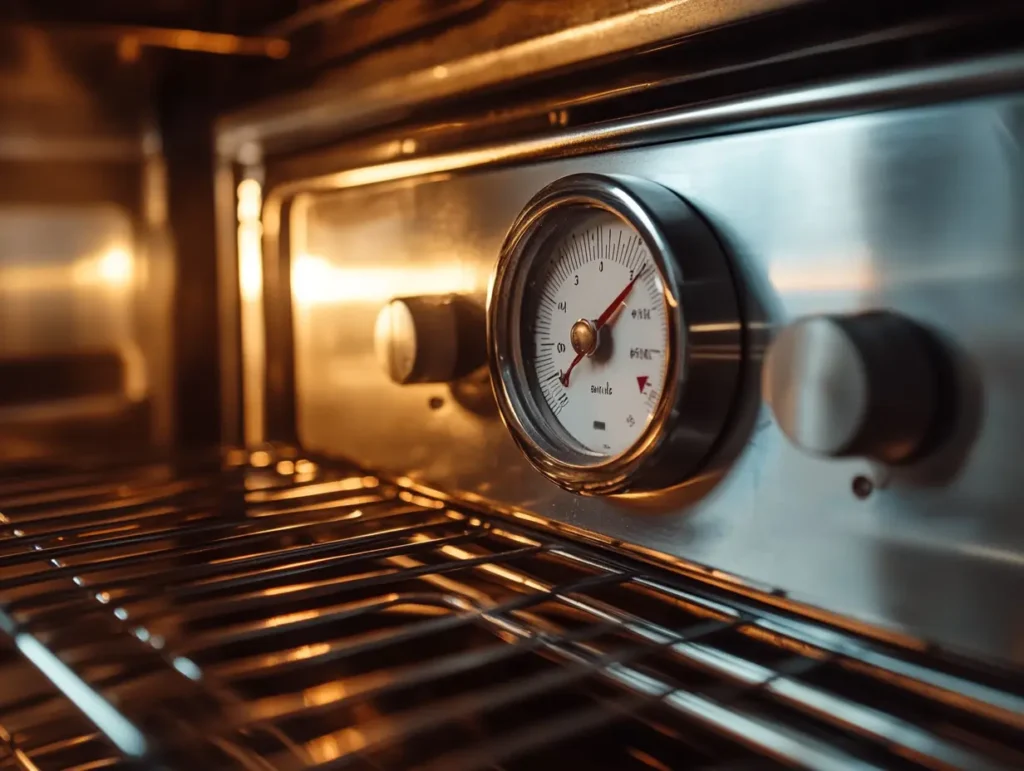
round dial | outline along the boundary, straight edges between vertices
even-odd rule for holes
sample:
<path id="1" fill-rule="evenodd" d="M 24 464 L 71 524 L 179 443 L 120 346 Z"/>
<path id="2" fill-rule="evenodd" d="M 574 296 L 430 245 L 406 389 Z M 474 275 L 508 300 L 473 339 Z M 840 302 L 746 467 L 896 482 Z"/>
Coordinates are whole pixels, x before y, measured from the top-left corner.
<path id="1" fill-rule="evenodd" d="M 565 233 L 552 240 L 527 280 L 526 303 L 522 317 L 525 365 L 529 379 L 557 424 L 571 439 L 597 456 L 610 457 L 625 451 L 639 439 L 650 422 L 664 390 L 669 339 L 669 310 L 666 304 L 664 282 L 641 235 L 616 216 L 603 210 L 582 214 Z"/>
<path id="2" fill-rule="evenodd" d="M 491 376 L 500 412 L 512 435 L 533 465 L 561 486 L 578 493 L 605 494 L 659 489 L 684 481 L 702 465 L 722 429 L 733 402 L 742 350 L 736 298 L 727 261 L 712 231 L 691 206 L 666 188 L 638 179 L 583 174 L 564 178 L 543 189 L 524 209 L 507 236 L 492 279 L 488 301 L 488 342 Z"/>

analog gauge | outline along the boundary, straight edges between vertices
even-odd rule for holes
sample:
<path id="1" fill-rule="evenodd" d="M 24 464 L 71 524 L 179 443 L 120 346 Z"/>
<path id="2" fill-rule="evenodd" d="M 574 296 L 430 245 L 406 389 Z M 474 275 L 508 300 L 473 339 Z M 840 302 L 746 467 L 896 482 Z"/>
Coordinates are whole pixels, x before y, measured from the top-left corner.
<path id="1" fill-rule="evenodd" d="M 663 281 L 641 236 L 612 213 L 599 210 L 574 218 L 573 225 L 550 244 L 550 257 L 529 282 L 520 321 L 524 362 L 534 362 L 524 370 L 531 389 L 569 439 L 597 457 L 609 457 L 625 451 L 639 439 L 652 418 L 664 387 L 669 340 L 669 313 Z"/>
<path id="2" fill-rule="evenodd" d="M 741 338 L 736 298 L 727 261 L 711 230 L 688 204 L 666 188 L 641 180 L 578 174 L 558 181 L 544 190 L 527 206 L 507 236 L 492 283 L 489 301 L 488 332 L 492 377 L 502 415 L 519 445 L 537 468 L 566 488 L 582 493 L 615 493 L 672 486 L 698 470 L 722 429 L 736 390 Z"/>

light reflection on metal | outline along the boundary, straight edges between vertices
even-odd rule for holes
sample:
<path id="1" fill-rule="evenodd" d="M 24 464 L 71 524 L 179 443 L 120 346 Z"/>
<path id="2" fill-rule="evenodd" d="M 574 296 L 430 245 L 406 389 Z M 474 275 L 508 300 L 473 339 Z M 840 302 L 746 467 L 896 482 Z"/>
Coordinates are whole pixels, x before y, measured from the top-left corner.
<path id="1" fill-rule="evenodd" d="M 534 591 L 543 592 L 549 590 L 548 586 L 521 573 L 510 569 L 498 564 L 486 564 L 479 567 L 480 570 L 490 573 L 512 583 L 522 585 Z M 441 547 L 440 551 L 449 557 L 462 560 L 472 559 L 475 555 L 457 546 L 448 545 Z"/>
<path id="2" fill-rule="evenodd" d="M 130 249 L 121 244 L 114 244 L 97 254 L 77 259 L 70 265 L 42 265 L 20 264 L 0 266 L 0 282 L 5 292 L 29 293 L 38 292 L 50 293 L 61 289 L 98 287 L 110 290 L 124 290 L 131 286 L 136 273 L 136 261 Z"/>
<path id="3" fill-rule="evenodd" d="M 434 100 L 618 52 L 634 50 L 793 4 L 793 0 L 668 0 L 648 2 L 644 6 L 617 13 L 623 7 L 593 9 L 602 3 L 581 4 L 582 14 L 567 13 L 555 31 L 525 23 L 520 34 L 512 26 L 518 21 L 515 3 L 491 4 L 502 6 L 481 24 L 496 24 L 495 14 L 510 25 L 512 43 L 500 46 L 486 46 L 411 69 L 407 66 L 385 77 L 368 77 L 364 86 L 353 89 L 351 79 L 341 78 L 241 111 L 223 122 L 217 144 L 224 155 L 233 157 L 241 144 L 254 138 L 260 141 L 289 140 L 312 133 L 349 130 L 401 105 L 403 109 L 428 100 Z M 469 24 L 458 31 L 470 37 L 479 31 Z M 443 38 L 438 48 L 441 52 L 450 38 Z M 482 35 L 481 40 L 493 40 L 493 35 Z"/>
<path id="4" fill-rule="evenodd" d="M 878 281 L 871 254 L 867 252 L 849 252 L 841 255 L 818 255 L 813 260 L 803 259 L 795 261 L 784 256 L 769 263 L 769 279 L 777 291 L 788 292 L 869 291 L 877 287 Z"/>
<path id="5" fill-rule="evenodd" d="M 443 268 L 433 267 L 418 268 L 412 264 L 402 271 L 395 271 L 391 269 L 353 268 L 337 265 L 318 255 L 300 253 L 295 256 L 292 268 L 292 290 L 298 313 L 305 306 L 346 302 L 376 302 L 405 294 L 431 295 L 453 293 L 459 294 L 473 291 L 476 287 L 475 276 L 453 260 L 452 266 Z"/>
<path id="6" fill-rule="evenodd" d="M 263 280 L 261 240 L 262 236 L 262 226 L 260 220 L 260 212 L 262 204 L 262 191 L 260 183 L 254 179 L 245 179 L 237 187 L 238 245 L 240 284 L 244 302 L 258 300 L 262 292 Z"/>
<path id="7" fill-rule="evenodd" d="M 271 462 L 271 457 L 268 452 L 260 450 L 250 454 L 250 462 L 254 467 L 261 468 L 269 466 Z"/>
<path id="8" fill-rule="evenodd" d="M 237 188 L 237 247 L 241 309 L 240 315 L 242 346 L 244 433 L 247 446 L 257 446 L 264 441 L 264 406 L 265 328 L 263 294 L 263 262 L 261 210 L 262 206 L 262 186 L 255 178 L 241 180 Z"/>
<path id="9" fill-rule="evenodd" d="M 278 37 L 246 36 L 196 30 L 141 26 L 117 25 L 49 25 L 45 26 L 27 25 L 15 25 L 14 29 L 23 34 L 44 34 L 58 38 L 103 42 L 110 41 L 117 45 L 118 54 L 122 61 L 133 62 L 139 59 L 142 49 L 149 47 L 221 55 L 253 56 L 280 59 L 287 57 L 290 50 L 289 42 Z"/>
<path id="10" fill-rule="evenodd" d="M 276 508 L 263 511 L 254 509 L 249 511 L 248 516 L 252 518 L 273 517 L 294 513 L 331 510 L 339 508 L 339 501 L 326 500 L 322 502 L 286 508 Z M 371 495 L 355 496 L 346 498 L 343 505 L 347 507 L 352 506 L 358 506 L 380 502 L 380 496 L 376 494 Z M 362 512 L 357 509 L 335 518 L 337 521 L 356 519 L 362 516 Z M 294 481 L 300 484 L 304 481 L 301 475 L 295 475 Z"/>
<path id="11" fill-rule="evenodd" d="M 361 476 L 353 476 L 299 487 L 284 489 L 272 489 L 251 491 L 247 496 L 247 501 L 253 503 L 294 499 L 307 497 L 313 495 L 351 491 L 378 486 L 378 481 L 375 477 Z M 257 457 L 252 464 L 264 467 L 270 465 L 270 455 L 261 451 L 252 454 Z M 297 463 L 294 470 L 300 470 Z M 302 469 L 307 473 L 308 469 Z M 264 454 L 266 458 L 264 463 Z"/>
<path id="12" fill-rule="evenodd" d="M 314 462 L 304 459 L 300 459 L 295 462 L 295 467 L 296 473 L 303 474 L 314 474 L 318 468 Z M 364 477 L 364 486 L 374 486 L 377 484 L 376 477 Z"/>
<path id="13" fill-rule="evenodd" d="M 130 284 L 134 274 L 134 261 L 132 255 L 124 247 L 113 247 L 98 258 L 95 265 L 96 273 L 100 280 L 111 286 L 122 287 Z"/>
<path id="14" fill-rule="evenodd" d="M 181 656 L 173 658 L 172 664 L 174 668 L 186 677 L 192 680 L 199 681 L 202 677 L 202 673 L 198 666 L 188 658 Z"/>
<path id="15" fill-rule="evenodd" d="M 401 490 L 398 494 L 398 498 L 405 502 L 411 503 L 428 508 L 443 509 L 445 504 L 441 501 L 412 493 L 407 490 Z"/>
<path id="16" fill-rule="evenodd" d="M 291 662 L 301 661 L 326 654 L 331 650 L 331 646 L 327 643 L 314 643 L 300 646 L 291 650 L 279 653 L 273 653 L 260 657 L 260 665 L 266 667 L 277 666 Z"/>
<path id="17" fill-rule="evenodd" d="M 135 758 L 141 757 L 147 752 L 147 743 L 142 733 L 109 702 L 97 693 L 56 656 L 32 636 L 26 633 L 19 633 L 14 636 L 15 644 L 22 653 L 70 700 L 125 754 Z"/>
<path id="18" fill-rule="evenodd" d="M 531 542 L 535 533 L 485 510 L 465 510 L 461 518 L 396 502 L 394 488 L 386 484 L 377 505 L 373 546 L 389 552 L 367 572 L 366 530 L 338 531 L 327 543 L 320 540 L 325 520 L 315 516 L 294 532 L 300 542 L 330 546 L 329 570 L 310 572 L 308 554 L 276 538 L 293 518 L 261 523 L 245 520 L 216 536 L 173 519 L 148 524 L 161 541 L 86 538 L 89 557 L 79 564 L 102 589 L 128 591 L 153 623 L 169 632 L 167 658 L 148 650 L 141 681 L 127 671 L 104 683 L 100 696 L 132 694 L 117 703 L 125 718 L 153 733 L 150 745 L 185 751 L 179 725 L 150 721 L 152 692 L 169 692 L 187 709 L 193 695 L 203 697 L 198 727 L 192 714 L 180 715 L 185 726 L 202 728 L 203 741 L 221 749 L 259 729 L 299 749 L 301 765 L 360 747 L 371 761 L 387 760 L 387 752 L 414 746 L 426 732 L 457 730 L 477 713 L 568 693 L 606 679 L 627 687 L 613 701 L 570 702 L 573 713 L 554 713 L 557 721 L 600 708 L 605 721 L 631 720 L 664 697 L 653 721 L 635 724 L 671 731 L 713 732 L 733 750 L 767 755 L 795 767 L 852 769 L 862 749 L 914 758 L 934 767 L 979 768 L 988 753 L 973 731 L 987 706 L 1003 734 L 1023 716 L 1018 694 L 962 680 L 965 662 L 931 670 L 928 658 L 815 623 L 803 615 L 762 613 L 760 605 L 692 580 L 675 581 L 668 573 L 645 574 L 639 562 L 625 563 L 567 540 Z M 62 629 L 92 602 L 29 573 L 27 584 L 15 575 L 19 605 L 54 651 L 94 674 L 117 650 L 144 651 L 138 625 L 106 625 L 90 630 L 85 640 Z M 913 688 L 934 707 L 912 724 L 877 700 L 856 699 L 873 681 L 900 690 L 897 707 Z M 69 501 L 51 497 L 49 508 L 11 514 L 35 537 Z M 493 665 L 539 654 L 545 655 L 544 669 L 492 680 Z M 515 730 L 472 738 L 457 748 L 476 752 L 513 744 L 524 735 Z M 746 701 L 752 687 L 793 718 L 766 721 Z M 570 731 L 546 736 L 542 749 L 591 740 L 572 723 Z M 696 694 L 671 673 L 699 671 L 715 689 Z M 277 767 L 283 755 L 250 757 L 240 768 Z M 211 563 L 209 549 L 231 543 L 232 559 Z M 217 677 L 208 679 L 191 657 L 199 649 Z M 759 654 L 737 644 L 736 635 L 757 635 Z M 0 613 L 0 627 L 13 637 L 22 631 L 7 614 Z M 239 648 L 257 632 L 261 654 Z M 256 693 L 243 694 L 235 683 L 265 683 Z M 275 474 L 259 468 L 249 474 L 281 485 Z M 279 613 L 301 607 L 315 622 Z M 178 544 L 173 555 L 160 555 L 168 537 Z M 330 502 L 342 508 L 352 497 L 342 491 Z M 313 488 L 307 500 L 321 504 L 327 496 Z M 809 667 L 825 667 L 813 681 L 803 678 Z M 334 719 L 338 705 L 355 728 Z M 114 520 L 126 513 L 117 509 L 96 515 Z M 245 613 L 241 625 L 219 615 Z M 260 626 L 267 617 L 279 620 L 272 631 Z M 201 622 L 201 640 L 195 631 L 183 618 Z M 996 740 L 992 753 L 1014 751 Z M 222 480 L 211 479 L 209 490 L 222 490 Z M 64 487 L 80 498 L 82 485 Z M 837 731 L 851 741 L 831 741 Z"/>
<path id="19" fill-rule="evenodd" d="M 329 734 L 310 741 L 305 744 L 305 749 L 316 762 L 321 763 L 334 760 L 341 756 L 342 752 L 342 746 L 332 734 Z"/>

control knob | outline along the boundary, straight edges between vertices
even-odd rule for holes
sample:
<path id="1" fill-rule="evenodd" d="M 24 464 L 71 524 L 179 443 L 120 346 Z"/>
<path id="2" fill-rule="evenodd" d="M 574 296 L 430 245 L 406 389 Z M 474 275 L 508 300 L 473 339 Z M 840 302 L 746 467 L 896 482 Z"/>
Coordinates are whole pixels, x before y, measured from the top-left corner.
<path id="1" fill-rule="evenodd" d="M 454 295 L 437 296 L 418 296 L 392 299 L 378 314 L 375 325 L 374 344 L 376 356 L 386 374 L 397 384 L 436 383 L 454 381 L 482 364 L 484 353 L 482 312 L 470 302 Z"/>
<path id="2" fill-rule="evenodd" d="M 807 316 L 783 328 L 769 347 L 763 372 L 763 393 L 781 430 L 798 448 L 816 455 L 836 457 L 861 456 L 889 463 L 900 463 L 918 456 L 932 434 L 937 411 L 941 376 L 937 362 L 937 348 L 927 332 L 909 320 L 887 311 L 845 316 Z"/>

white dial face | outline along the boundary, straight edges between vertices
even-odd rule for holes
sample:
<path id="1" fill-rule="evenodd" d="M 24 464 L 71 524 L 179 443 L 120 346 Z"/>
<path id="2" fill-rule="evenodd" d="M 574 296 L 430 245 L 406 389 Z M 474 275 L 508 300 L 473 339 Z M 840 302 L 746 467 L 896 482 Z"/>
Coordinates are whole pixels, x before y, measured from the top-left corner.
<path id="1" fill-rule="evenodd" d="M 638 441 L 656 410 L 665 387 L 669 321 L 662 277 L 639 233 L 611 213 L 596 211 L 585 214 L 561 235 L 548 241 L 534 257 L 535 263 L 527 286 L 522 319 L 529 381 L 538 402 L 545 403 L 556 423 L 585 449 L 605 457 L 617 456 Z"/>

